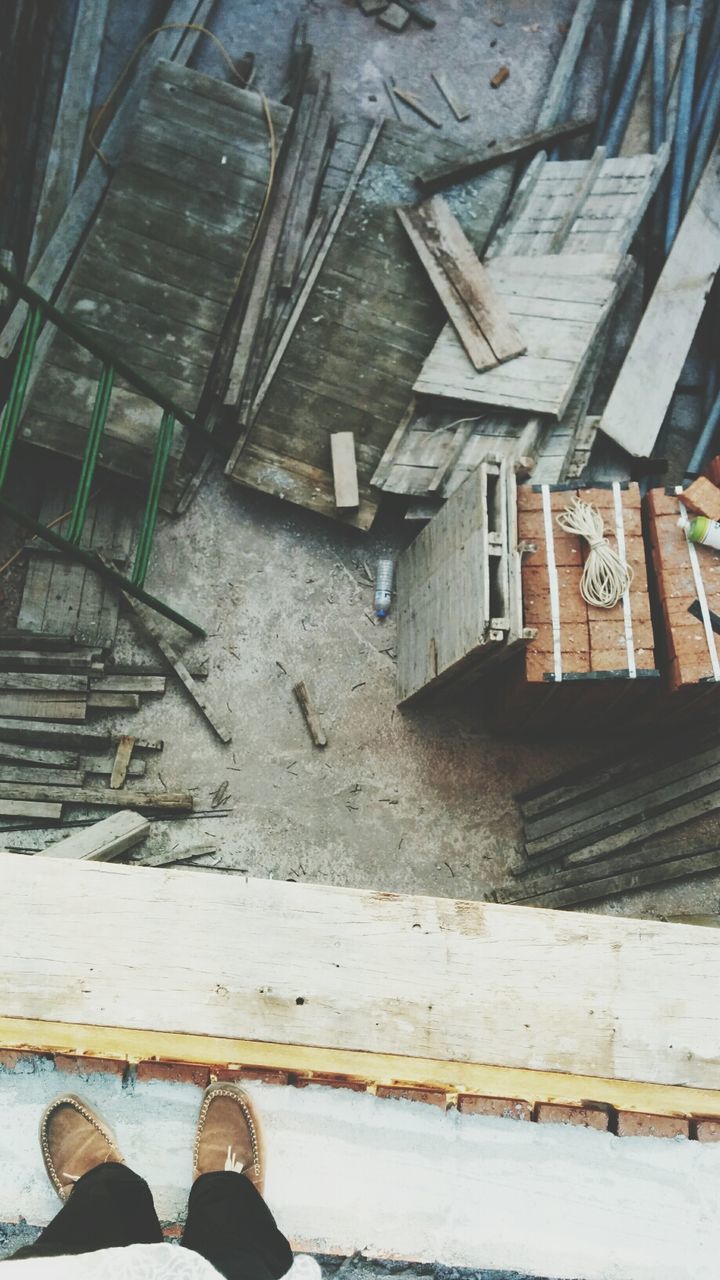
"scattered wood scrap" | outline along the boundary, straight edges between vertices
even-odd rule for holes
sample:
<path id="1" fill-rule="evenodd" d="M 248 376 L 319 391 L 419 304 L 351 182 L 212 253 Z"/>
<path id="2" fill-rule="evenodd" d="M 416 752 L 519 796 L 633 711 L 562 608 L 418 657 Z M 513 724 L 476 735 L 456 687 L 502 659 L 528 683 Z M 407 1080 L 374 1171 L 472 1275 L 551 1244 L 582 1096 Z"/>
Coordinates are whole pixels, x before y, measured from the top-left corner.
<path id="1" fill-rule="evenodd" d="M 139 843 L 149 834 L 151 824 L 146 818 L 128 809 L 121 809 L 116 813 L 47 847 L 37 856 L 56 858 L 108 861 L 118 856 Z"/>
<path id="2" fill-rule="evenodd" d="M 415 208 L 398 209 L 397 213 L 424 267 L 473 366 L 480 372 L 525 353 L 526 346 L 454 215 L 441 197 L 433 197 L 430 201 Z"/>
<path id="3" fill-rule="evenodd" d="M 593 119 L 582 117 L 530 133 L 488 144 L 481 152 L 465 153 L 450 163 L 441 164 L 415 174 L 415 182 L 422 192 L 428 195 L 467 181 L 509 161 L 531 157 L 551 144 L 564 139 L 568 140 L 589 132 L 593 125 Z"/>
<path id="4" fill-rule="evenodd" d="M 112 789 L 117 789 L 123 786 L 127 776 L 135 743 L 135 738 L 129 735 L 122 735 L 118 743 L 117 750 L 113 765 L 109 784 Z"/>
<path id="5" fill-rule="evenodd" d="M 327 739 L 319 716 L 311 701 L 305 682 L 301 681 L 293 685 L 293 692 L 301 709 L 310 734 L 314 743 L 317 747 L 324 748 L 327 744 Z"/>

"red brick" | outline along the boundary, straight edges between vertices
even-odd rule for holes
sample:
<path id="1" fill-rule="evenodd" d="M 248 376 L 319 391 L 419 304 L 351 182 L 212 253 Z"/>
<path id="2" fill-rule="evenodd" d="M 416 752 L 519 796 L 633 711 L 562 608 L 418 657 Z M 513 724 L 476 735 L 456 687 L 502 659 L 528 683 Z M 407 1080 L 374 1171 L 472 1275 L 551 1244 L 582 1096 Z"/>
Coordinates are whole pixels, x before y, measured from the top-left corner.
<path id="1" fill-rule="evenodd" d="M 605 1109 L 575 1105 L 542 1102 L 536 1104 L 534 1118 L 537 1123 L 556 1123 L 567 1124 L 601 1130 L 607 1130 L 609 1126 L 609 1116 Z"/>
<path id="2" fill-rule="evenodd" d="M 320 1073 L 312 1073 L 307 1075 L 298 1075 L 293 1077 L 292 1082 L 296 1087 L 302 1088 L 311 1085 L 320 1085 L 331 1088 L 347 1089 L 352 1091 L 359 1092 L 367 1090 L 367 1083 L 350 1077 L 328 1075 Z"/>
<path id="3" fill-rule="evenodd" d="M 520 1099 L 488 1097 L 470 1094 L 459 1094 L 458 1099 L 458 1109 L 461 1113 L 530 1121 L 532 1117 L 532 1108 L 528 1102 Z"/>
<path id="4" fill-rule="evenodd" d="M 209 1068 L 193 1064 L 146 1061 L 138 1064 L 137 1069 L 137 1078 L 138 1082 L 153 1080 L 161 1080 L 173 1083 L 189 1083 L 204 1089 L 209 1082 Z"/>
<path id="5" fill-rule="evenodd" d="M 712 1119 L 697 1118 L 692 1123 L 692 1136 L 702 1142 L 720 1142 L 720 1120 Z"/>
<path id="6" fill-rule="evenodd" d="M 35 1056 L 25 1051 L 2 1049 L 0 1052 L 0 1067 L 8 1071 L 13 1071 L 19 1066 L 21 1062 Z"/>
<path id="7" fill-rule="evenodd" d="M 658 489 L 649 490 L 645 498 L 646 507 L 650 512 L 660 516 L 669 514 L 673 515 L 677 513 L 677 495 L 667 495 L 663 489 Z"/>
<path id="8" fill-rule="evenodd" d="M 245 1066 L 215 1066 L 210 1069 L 212 1079 L 225 1082 L 257 1081 L 263 1083 L 286 1085 L 290 1082 L 288 1072 L 282 1070 L 269 1068 Z"/>
<path id="9" fill-rule="evenodd" d="M 79 1055 L 71 1055 L 55 1054 L 54 1061 L 56 1069 L 65 1073 L 83 1076 L 94 1074 L 109 1074 L 123 1077 L 127 1064 L 123 1061 Z"/>
<path id="10" fill-rule="evenodd" d="M 383 1098 L 421 1102 L 439 1107 L 443 1110 L 447 1110 L 447 1098 L 445 1092 L 441 1090 L 407 1087 L 378 1085 L 376 1092 L 377 1096 Z"/>
<path id="11" fill-rule="evenodd" d="M 622 1137 L 637 1136 L 670 1138 L 689 1137 L 689 1120 L 684 1118 L 618 1110 L 617 1115 L 617 1135 Z"/>
<path id="12" fill-rule="evenodd" d="M 689 485 L 687 489 L 679 497 L 683 504 L 691 513 L 703 515 L 716 522 L 720 517 L 720 489 L 710 480 L 701 475 Z"/>

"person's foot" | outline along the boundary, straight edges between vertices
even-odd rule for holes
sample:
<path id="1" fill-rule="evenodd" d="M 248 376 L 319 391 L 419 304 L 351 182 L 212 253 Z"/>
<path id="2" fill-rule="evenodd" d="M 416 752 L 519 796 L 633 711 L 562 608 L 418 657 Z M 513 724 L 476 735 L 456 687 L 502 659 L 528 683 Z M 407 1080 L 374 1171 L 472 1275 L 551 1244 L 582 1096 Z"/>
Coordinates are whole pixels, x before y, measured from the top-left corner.
<path id="1" fill-rule="evenodd" d="M 61 1095 L 48 1105 L 42 1117 L 40 1127 L 40 1140 L 45 1167 L 51 1182 L 61 1199 L 66 1200 L 78 1179 L 97 1165 L 104 1163 L 125 1163 L 110 1131 L 86 1103 L 75 1095 Z"/>
<path id="2" fill-rule="evenodd" d="M 243 1173 L 262 1194 L 264 1187 L 264 1154 L 260 1124 L 252 1102 L 244 1090 L 233 1084 L 218 1082 L 209 1086 L 204 1095 L 199 1116 L 193 1156 L 193 1179 L 209 1172 L 232 1170 Z"/>

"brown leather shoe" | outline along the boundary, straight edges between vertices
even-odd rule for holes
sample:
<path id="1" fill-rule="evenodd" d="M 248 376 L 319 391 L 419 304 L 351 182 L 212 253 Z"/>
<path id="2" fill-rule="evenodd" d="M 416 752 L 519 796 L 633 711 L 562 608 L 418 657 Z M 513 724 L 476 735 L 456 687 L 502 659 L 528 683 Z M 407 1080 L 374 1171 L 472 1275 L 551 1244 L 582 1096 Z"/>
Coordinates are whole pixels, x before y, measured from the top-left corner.
<path id="1" fill-rule="evenodd" d="M 67 1200 L 77 1180 L 97 1165 L 108 1162 L 125 1163 L 110 1131 L 84 1101 L 68 1093 L 57 1098 L 48 1105 L 42 1117 L 40 1127 L 40 1140 L 45 1167 L 53 1186 L 62 1200 Z"/>
<path id="2" fill-rule="evenodd" d="M 253 1104 L 243 1089 L 231 1083 L 215 1082 L 205 1091 L 199 1116 L 193 1156 L 193 1180 L 204 1173 L 233 1168 L 247 1176 L 262 1194 L 264 1189 L 264 1153 L 261 1129 Z"/>

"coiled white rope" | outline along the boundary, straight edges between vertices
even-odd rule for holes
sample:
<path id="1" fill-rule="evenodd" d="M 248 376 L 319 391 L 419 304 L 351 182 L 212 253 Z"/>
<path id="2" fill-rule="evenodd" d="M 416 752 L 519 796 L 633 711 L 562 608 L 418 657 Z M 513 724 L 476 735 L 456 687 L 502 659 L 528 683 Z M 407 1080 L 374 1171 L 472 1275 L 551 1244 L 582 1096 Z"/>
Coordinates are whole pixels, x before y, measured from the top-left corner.
<path id="1" fill-rule="evenodd" d="M 632 570 L 610 545 L 605 535 L 603 518 L 595 507 L 581 499 L 574 497 L 570 505 L 557 516 L 557 523 L 565 532 L 583 537 L 588 543 L 590 550 L 583 572 L 580 585 L 581 594 L 588 604 L 607 609 L 611 609 L 621 601 L 632 580 Z"/>

